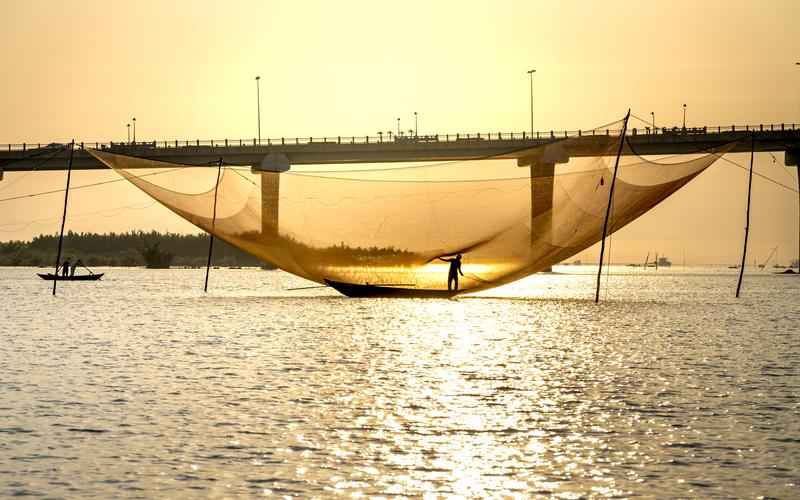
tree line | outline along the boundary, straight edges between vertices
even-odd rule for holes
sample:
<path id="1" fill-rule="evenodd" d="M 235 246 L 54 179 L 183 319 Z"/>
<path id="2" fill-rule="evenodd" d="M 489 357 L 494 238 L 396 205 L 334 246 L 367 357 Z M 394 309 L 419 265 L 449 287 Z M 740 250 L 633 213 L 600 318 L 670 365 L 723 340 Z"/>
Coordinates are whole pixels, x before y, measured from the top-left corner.
<path id="1" fill-rule="evenodd" d="M 62 262 L 66 257 L 72 260 L 81 259 L 86 266 L 143 266 L 156 262 L 163 265 L 155 267 L 176 266 L 205 266 L 208 254 L 209 238 L 208 234 L 184 234 L 135 231 L 120 233 L 79 233 L 70 231 L 64 235 L 62 250 Z M 55 262 L 58 244 L 58 235 L 39 235 L 28 241 L 16 241 L 0 242 L 0 266 L 52 266 Z M 260 260 L 218 239 L 214 241 L 213 264 L 220 266 L 261 266 L 266 264 Z"/>

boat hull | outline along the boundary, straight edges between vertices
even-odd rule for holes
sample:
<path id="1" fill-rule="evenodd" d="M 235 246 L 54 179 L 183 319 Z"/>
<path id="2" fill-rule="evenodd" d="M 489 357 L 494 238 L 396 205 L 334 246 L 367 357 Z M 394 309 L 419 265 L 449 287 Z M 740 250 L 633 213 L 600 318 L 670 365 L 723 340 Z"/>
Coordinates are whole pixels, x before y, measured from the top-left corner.
<path id="1" fill-rule="evenodd" d="M 326 279 L 325 283 L 339 292 L 349 297 L 364 297 L 407 298 L 450 298 L 461 292 L 459 291 L 408 288 L 401 286 L 387 286 L 364 284 L 345 283 Z"/>
<path id="2" fill-rule="evenodd" d="M 94 274 L 89 275 L 63 276 L 57 276 L 50 273 L 43 274 L 41 273 L 36 273 L 41 279 L 49 281 L 53 281 L 55 279 L 59 281 L 94 281 L 98 280 L 102 277 L 104 273 Z"/>

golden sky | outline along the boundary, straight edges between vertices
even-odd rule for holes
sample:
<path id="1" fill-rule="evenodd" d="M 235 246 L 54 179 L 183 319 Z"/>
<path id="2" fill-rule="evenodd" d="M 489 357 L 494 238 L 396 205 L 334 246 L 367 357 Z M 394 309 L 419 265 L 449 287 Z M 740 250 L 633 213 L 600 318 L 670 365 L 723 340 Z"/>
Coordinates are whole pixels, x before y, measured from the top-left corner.
<path id="1" fill-rule="evenodd" d="M 261 75 L 262 137 L 375 135 L 378 130 L 394 130 L 399 116 L 404 130 L 413 126 L 413 112 L 418 111 L 420 134 L 528 130 L 530 121 L 528 69 L 534 68 L 535 123 L 538 130 L 589 128 L 621 118 L 629 107 L 641 118 L 654 112 L 658 125 L 679 125 L 686 102 L 688 126 L 800 122 L 800 42 L 795 31 L 800 12 L 799 1 L 562 1 L 415 1 L 395 2 L 341 1 L 202 1 L 70 2 L 1 0 L 0 37 L 4 67 L 0 97 L 0 143 L 126 140 L 126 124 L 137 117 L 137 140 L 253 138 L 257 133 L 255 75 Z M 686 188 L 614 238 L 615 253 L 638 261 L 649 249 L 694 262 L 736 262 L 741 251 L 746 173 L 730 164 L 719 163 Z M 121 183 L 73 193 L 68 229 L 83 231 L 192 228 L 148 201 L 131 187 Z M 784 261 L 797 252 L 797 193 L 757 179 L 754 184 L 752 253 L 761 259 L 777 244 Z M 62 199 L 56 195 L 0 204 L 0 241 L 57 231 Z M 0 185 L 0 199 L 62 186 L 64 174 L 6 174 Z M 757 154 L 757 171 L 797 189 L 796 170 L 784 168 L 782 154 Z M 77 172 L 75 184 L 114 178 L 113 172 Z M 731 155 L 731 159 L 746 166 L 748 155 Z"/>

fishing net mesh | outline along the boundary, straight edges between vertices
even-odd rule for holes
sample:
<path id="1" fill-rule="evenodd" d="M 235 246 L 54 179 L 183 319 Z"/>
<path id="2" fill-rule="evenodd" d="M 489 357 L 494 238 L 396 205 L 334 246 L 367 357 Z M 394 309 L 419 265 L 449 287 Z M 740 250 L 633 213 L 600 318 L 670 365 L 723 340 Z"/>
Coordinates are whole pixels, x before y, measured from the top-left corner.
<path id="1" fill-rule="evenodd" d="M 223 166 L 216 191 L 216 218 L 213 210 L 218 168 L 176 164 L 126 156 L 100 150 L 89 150 L 91 154 L 166 207 L 207 232 L 259 258 L 295 275 L 320 283 L 331 280 L 345 283 L 402 286 L 423 290 L 447 290 L 449 264 L 437 258 L 463 254 L 459 290 L 472 291 L 507 283 L 547 268 L 582 251 L 600 240 L 620 137 L 600 135 L 557 139 L 536 148 L 517 148 L 489 158 L 407 166 L 294 166 L 287 172 L 269 172 L 241 166 Z M 710 166 L 725 150 L 674 161 L 650 161 L 636 155 L 625 142 L 615 186 L 609 230 L 610 235 L 646 212 Z"/>

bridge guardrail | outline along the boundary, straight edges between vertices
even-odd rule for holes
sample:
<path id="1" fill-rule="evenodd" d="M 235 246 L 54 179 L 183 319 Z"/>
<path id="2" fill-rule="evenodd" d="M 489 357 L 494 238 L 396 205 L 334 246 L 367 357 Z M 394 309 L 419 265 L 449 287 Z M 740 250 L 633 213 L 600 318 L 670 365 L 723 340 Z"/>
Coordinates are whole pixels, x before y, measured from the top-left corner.
<path id="1" fill-rule="evenodd" d="M 415 135 L 402 133 L 398 135 L 390 133 L 373 136 L 357 136 L 274 138 L 262 138 L 259 143 L 258 138 L 238 139 L 200 139 L 188 140 L 180 139 L 127 142 L 123 141 L 85 141 L 78 144 L 99 149 L 115 147 L 128 147 L 166 149 L 186 147 L 232 147 L 286 145 L 331 144 L 402 144 L 478 141 L 489 140 L 523 141 L 533 139 L 541 139 L 598 135 L 619 135 L 621 129 L 581 129 L 570 131 L 537 131 L 533 135 L 527 132 L 506 132 L 437 134 Z M 699 135 L 746 131 L 772 132 L 777 131 L 800 130 L 800 124 L 737 125 L 709 127 L 658 127 L 654 129 L 650 127 L 636 127 L 628 128 L 626 135 L 632 136 L 647 135 L 671 136 L 676 135 Z M 62 143 L 18 143 L 16 144 L 0 144 L 0 151 L 19 151 L 36 150 L 63 147 Z"/>

